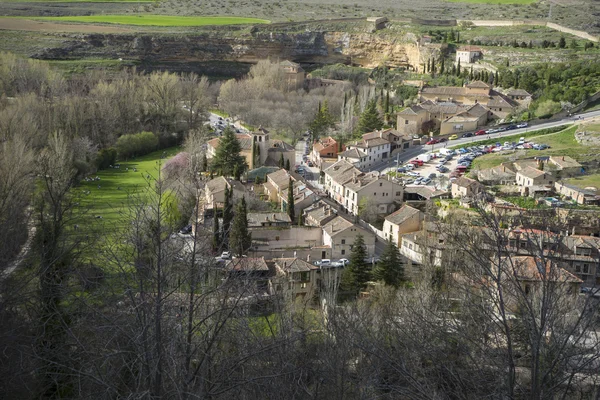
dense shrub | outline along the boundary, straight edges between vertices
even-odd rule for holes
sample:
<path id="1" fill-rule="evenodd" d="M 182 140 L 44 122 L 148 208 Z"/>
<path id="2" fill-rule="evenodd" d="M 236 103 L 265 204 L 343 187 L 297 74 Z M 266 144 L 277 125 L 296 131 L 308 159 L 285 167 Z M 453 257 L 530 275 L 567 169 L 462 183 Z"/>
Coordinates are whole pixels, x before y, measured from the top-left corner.
<path id="1" fill-rule="evenodd" d="M 141 132 L 137 134 L 123 135 L 117 140 L 116 147 L 118 155 L 121 159 L 125 159 L 131 157 L 139 156 L 147 154 L 157 149 L 158 147 L 159 141 L 157 136 L 151 132 Z"/>
<path id="2" fill-rule="evenodd" d="M 96 159 L 96 165 L 99 170 L 108 168 L 110 165 L 114 165 L 116 161 L 117 155 L 117 150 L 111 147 L 111 148 L 104 149 L 98 152 Z"/>

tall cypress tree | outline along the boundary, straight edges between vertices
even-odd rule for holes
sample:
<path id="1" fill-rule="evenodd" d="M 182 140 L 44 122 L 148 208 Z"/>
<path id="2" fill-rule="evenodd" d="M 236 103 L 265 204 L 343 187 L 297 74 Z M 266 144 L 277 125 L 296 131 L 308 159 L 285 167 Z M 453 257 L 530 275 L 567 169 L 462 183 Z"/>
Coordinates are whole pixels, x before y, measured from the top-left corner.
<path id="1" fill-rule="evenodd" d="M 444 74 L 445 70 L 445 60 L 442 56 L 440 62 L 440 74 Z"/>
<path id="2" fill-rule="evenodd" d="M 291 177 L 289 179 L 288 193 L 287 200 L 287 213 L 290 218 L 291 222 L 293 223 L 295 219 L 295 212 L 294 191 L 294 183 Z"/>
<path id="3" fill-rule="evenodd" d="M 232 191 L 227 186 L 225 190 L 225 195 L 223 213 L 222 241 L 224 249 L 228 247 L 228 240 L 230 229 L 231 222 L 233 217 L 232 195 Z"/>
<path id="4" fill-rule="evenodd" d="M 461 62 L 459 58 L 457 65 L 457 69 L 456 76 L 460 76 L 461 72 Z"/>
<path id="5" fill-rule="evenodd" d="M 405 281 L 404 272 L 404 267 L 401 261 L 401 257 L 398 249 L 394 242 L 389 240 L 385 249 L 378 263 L 374 272 L 375 277 L 379 280 L 381 280 L 388 286 L 398 287 Z"/>
<path id="6" fill-rule="evenodd" d="M 280 153 L 279 166 L 279 168 L 284 168 L 285 164 L 283 153 Z"/>
<path id="7" fill-rule="evenodd" d="M 285 169 L 288 171 L 290 171 L 291 166 L 290 161 L 288 158 L 285 163 Z"/>
<path id="8" fill-rule="evenodd" d="M 237 204 L 236 211 L 233 218 L 231 231 L 229 241 L 230 249 L 235 255 L 242 256 L 251 248 L 251 234 L 248 229 L 247 211 L 246 206 L 245 198 L 241 198 L 243 199 Z"/>
<path id="9" fill-rule="evenodd" d="M 212 239 L 212 245 L 213 251 L 217 251 L 221 242 L 221 235 L 219 230 L 218 211 L 217 207 L 213 205 L 214 215 L 213 225 L 212 234 L 213 232 Z"/>

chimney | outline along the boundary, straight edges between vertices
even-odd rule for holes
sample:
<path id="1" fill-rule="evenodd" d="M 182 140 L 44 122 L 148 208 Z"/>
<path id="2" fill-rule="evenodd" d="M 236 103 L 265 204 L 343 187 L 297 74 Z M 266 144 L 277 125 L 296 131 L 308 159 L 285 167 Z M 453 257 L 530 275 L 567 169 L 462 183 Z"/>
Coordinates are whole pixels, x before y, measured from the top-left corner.
<path id="1" fill-rule="evenodd" d="M 353 172 L 353 183 L 357 183 L 357 177 L 355 172 Z"/>
<path id="2" fill-rule="evenodd" d="M 383 138 L 383 130 L 380 130 L 379 133 L 379 138 Z"/>
<path id="3" fill-rule="evenodd" d="M 564 156 L 560 157 L 562 158 L 562 161 L 564 161 Z"/>

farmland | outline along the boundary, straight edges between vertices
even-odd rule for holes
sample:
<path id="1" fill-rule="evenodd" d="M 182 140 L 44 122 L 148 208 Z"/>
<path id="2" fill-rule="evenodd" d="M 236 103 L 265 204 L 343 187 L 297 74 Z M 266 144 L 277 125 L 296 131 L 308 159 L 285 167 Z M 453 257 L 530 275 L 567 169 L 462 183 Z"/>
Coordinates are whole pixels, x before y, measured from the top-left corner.
<path id="1" fill-rule="evenodd" d="M 48 17 L 44 17 L 36 18 L 36 20 L 87 23 L 119 24 L 126 25 L 153 26 L 200 26 L 223 25 L 263 24 L 270 21 L 261 19 L 241 17 L 219 16 L 200 16 L 196 17 L 186 16 L 146 15 L 141 15 L 104 15 L 82 16 Z"/>

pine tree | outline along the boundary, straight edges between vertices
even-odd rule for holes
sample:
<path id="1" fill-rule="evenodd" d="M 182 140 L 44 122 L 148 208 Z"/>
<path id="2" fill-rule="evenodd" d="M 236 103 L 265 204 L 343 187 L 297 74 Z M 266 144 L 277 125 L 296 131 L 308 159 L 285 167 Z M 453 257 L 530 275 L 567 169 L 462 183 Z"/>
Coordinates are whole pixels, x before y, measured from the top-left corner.
<path id="1" fill-rule="evenodd" d="M 213 225 L 212 234 L 213 232 L 212 239 L 212 245 L 213 251 L 217 251 L 221 242 L 221 235 L 219 230 L 218 211 L 218 210 L 215 205 L 213 205 L 214 215 Z"/>
<path id="2" fill-rule="evenodd" d="M 243 197 L 236 207 L 236 211 L 233 218 L 229 241 L 230 250 L 236 255 L 241 256 L 245 254 L 251 247 L 251 234 L 248 229 L 247 211 L 246 206 L 245 198 Z"/>
<path id="3" fill-rule="evenodd" d="M 365 288 L 367 283 L 371 280 L 372 270 L 371 264 L 366 260 L 368 256 L 363 236 L 359 233 L 355 239 L 349 261 L 349 267 L 348 265 L 350 289 L 357 292 Z"/>
<path id="4" fill-rule="evenodd" d="M 366 133 L 381 129 L 383 127 L 383 123 L 381 119 L 377 110 L 376 100 L 371 100 L 368 104 L 361 116 L 359 121 L 358 128 L 361 133 Z"/>
<path id="5" fill-rule="evenodd" d="M 218 147 L 212 160 L 211 166 L 211 170 L 214 171 L 223 176 L 232 176 L 235 168 L 237 166 L 239 175 L 246 170 L 247 166 L 245 159 L 241 154 L 241 145 L 234 132 L 230 127 L 227 127 L 220 138 Z"/>
<path id="6" fill-rule="evenodd" d="M 294 190 L 294 183 L 291 177 L 289 179 L 288 193 L 287 200 L 287 213 L 290 218 L 291 222 L 293 223 L 295 219 L 295 211 Z"/>
<path id="7" fill-rule="evenodd" d="M 377 279 L 382 281 L 389 286 L 398 287 L 405 281 L 404 272 L 404 267 L 402 263 L 399 251 L 395 243 L 390 240 L 387 245 L 375 269 L 374 274 Z"/>
<path id="8" fill-rule="evenodd" d="M 233 218 L 232 192 L 227 186 L 226 186 L 224 197 L 223 219 L 222 234 L 222 241 L 224 248 L 228 248 L 228 239 L 230 230 L 231 222 Z"/>

